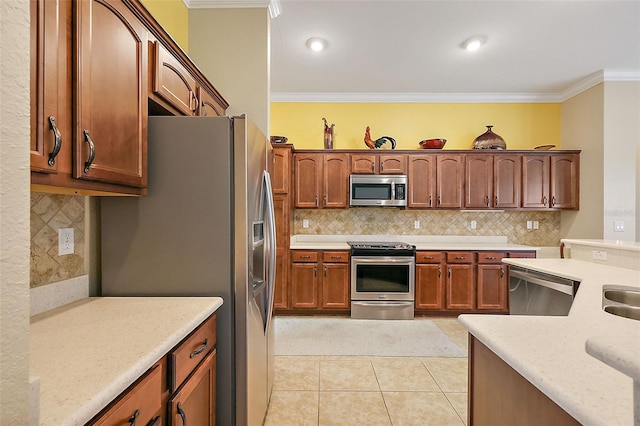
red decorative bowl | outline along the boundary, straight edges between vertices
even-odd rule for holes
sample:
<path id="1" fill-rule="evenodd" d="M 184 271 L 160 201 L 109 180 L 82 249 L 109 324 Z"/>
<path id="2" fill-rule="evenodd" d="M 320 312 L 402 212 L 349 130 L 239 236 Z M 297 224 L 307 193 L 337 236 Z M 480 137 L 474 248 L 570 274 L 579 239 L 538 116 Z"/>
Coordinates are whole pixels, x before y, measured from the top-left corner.
<path id="1" fill-rule="evenodd" d="M 442 149 L 446 143 L 446 139 L 438 138 L 436 139 L 429 139 L 420 141 L 419 144 L 423 149 Z"/>

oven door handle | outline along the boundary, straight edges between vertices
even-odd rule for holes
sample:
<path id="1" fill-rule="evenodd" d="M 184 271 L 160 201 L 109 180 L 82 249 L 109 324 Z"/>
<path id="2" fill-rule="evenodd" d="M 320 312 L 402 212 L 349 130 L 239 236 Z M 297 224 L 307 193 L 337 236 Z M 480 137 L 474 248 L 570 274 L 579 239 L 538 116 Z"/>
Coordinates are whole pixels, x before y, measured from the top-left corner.
<path id="1" fill-rule="evenodd" d="M 409 264 L 415 262 L 415 257 L 408 257 L 404 256 L 400 257 L 394 256 L 367 256 L 363 257 L 357 256 L 352 256 L 352 262 L 358 264 L 375 264 L 386 263 Z"/>
<path id="2" fill-rule="evenodd" d="M 371 307 L 381 308 L 379 307 L 395 307 L 400 306 L 413 305 L 415 301 L 378 301 L 374 302 L 358 301 L 352 301 L 360 306 Z"/>

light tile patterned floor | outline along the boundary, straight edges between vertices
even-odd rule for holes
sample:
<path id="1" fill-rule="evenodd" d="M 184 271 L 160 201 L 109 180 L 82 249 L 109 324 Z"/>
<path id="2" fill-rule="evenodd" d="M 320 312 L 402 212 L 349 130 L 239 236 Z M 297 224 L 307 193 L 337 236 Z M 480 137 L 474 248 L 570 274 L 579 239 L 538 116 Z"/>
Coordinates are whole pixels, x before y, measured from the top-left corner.
<path id="1" fill-rule="evenodd" d="M 398 425 L 448 425 L 462 426 L 466 424 L 467 412 L 467 358 L 413 357 L 312 356 L 277 356 L 275 360 L 275 378 L 271 401 L 265 422 L 265 426 L 332 425 L 346 426 L 357 425 Z M 463 349 L 467 349 L 467 334 L 454 318 L 434 319 L 437 326 Z"/>

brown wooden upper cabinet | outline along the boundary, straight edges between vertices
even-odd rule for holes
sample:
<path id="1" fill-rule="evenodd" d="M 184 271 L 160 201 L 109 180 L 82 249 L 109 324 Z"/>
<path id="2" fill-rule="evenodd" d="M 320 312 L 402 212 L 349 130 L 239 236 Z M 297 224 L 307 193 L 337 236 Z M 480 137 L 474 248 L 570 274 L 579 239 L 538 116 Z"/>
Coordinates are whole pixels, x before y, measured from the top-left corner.
<path id="1" fill-rule="evenodd" d="M 485 153 L 471 153 L 465 155 L 465 193 L 464 208 L 516 208 L 520 207 L 521 155 L 489 155 Z"/>
<path id="2" fill-rule="evenodd" d="M 408 208 L 462 208 L 463 195 L 464 156 L 456 154 L 439 154 L 435 155 L 424 154 L 413 155 L 409 158 L 408 173 L 409 188 Z"/>
<path id="3" fill-rule="evenodd" d="M 536 209 L 579 209 L 579 154 L 574 153 L 549 155 L 545 154 L 524 154 L 522 162 L 522 207 Z"/>
<path id="4" fill-rule="evenodd" d="M 150 109 L 155 111 L 156 100 L 163 108 L 162 114 L 208 114 L 223 115 L 228 104 L 219 94 L 138 0 L 31 0 L 31 7 L 31 147 L 31 188 L 36 191 L 93 195 L 118 194 L 145 195 L 147 190 L 147 120 Z M 158 81 L 158 94 L 149 86 Z M 158 71 L 153 65 L 158 63 L 163 64 Z M 184 89 L 187 85 L 190 91 L 185 96 Z"/>
<path id="5" fill-rule="evenodd" d="M 291 171 L 290 166 L 292 154 L 292 145 L 273 145 L 271 176 L 272 188 L 274 194 L 285 194 L 289 193 L 289 183 L 291 179 Z"/>
<path id="6" fill-rule="evenodd" d="M 83 179 L 114 183 L 138 187 L 147 187 L 147 81 L 148 75 L 147 32 L 145 27 L 121 0 L 91 0 L 75 2 L 75 22 L 77 58 L 75 72 L 75 101 L 76 119 L 74 131 L 75 148 L 74 177 Z"/>
<path id="7" fill-rule="evenodd" d="M 198 110 L 199 104 L 196 97 L 196 81 L 184 65 L 163 46 L 161 42 L 157 41 L 153 41 L 150 45 L 152 46 L 153 68 L 153 93 L 157 95 L 177 109 L 184 115 L 195 115 Z"/>
<path id="8" fill-rule="evenodd" d="M 370 154 L 351 154 L 351 173 L 356 174 L 407 174 L 407 160 L 408 156 L 405 154 L 381 154 L 374 153 Z"/>
<path id="9" fill-rule="evenodd" d="M 295 178 L 294 203 L 295 208 L 346 208 L 348 204 L 348 154 L 333 153 L 329 154 L 321 154 L 311 153 L 307 154 L 295 153 L 294 158 L 294 174 Z"/>

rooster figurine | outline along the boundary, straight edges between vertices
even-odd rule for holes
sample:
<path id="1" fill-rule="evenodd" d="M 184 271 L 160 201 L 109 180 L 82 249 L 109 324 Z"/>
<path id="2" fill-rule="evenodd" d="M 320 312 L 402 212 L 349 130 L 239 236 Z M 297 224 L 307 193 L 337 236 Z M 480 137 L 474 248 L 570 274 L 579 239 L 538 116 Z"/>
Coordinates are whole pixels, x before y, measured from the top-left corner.
<path id="1" fill-rule="evenodd" d="M 396 142 L 394 138 L 387 136 L 383 136 L 375 140 L 372 140 L 370 134 L 370 129 L 367 125 L 364 137 L 364 141 L 367 146 L 371 149 L 377 149 L 383 147 L 381 146 L 388 142 L 391 144 L 391 149 L 395 149 L 396 145 Z"/>

